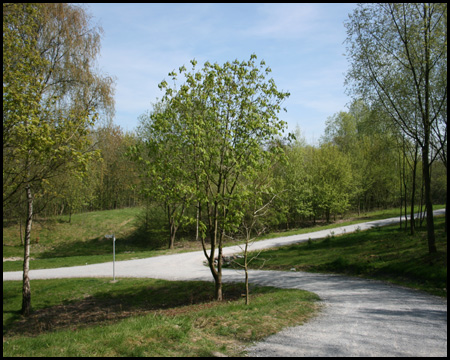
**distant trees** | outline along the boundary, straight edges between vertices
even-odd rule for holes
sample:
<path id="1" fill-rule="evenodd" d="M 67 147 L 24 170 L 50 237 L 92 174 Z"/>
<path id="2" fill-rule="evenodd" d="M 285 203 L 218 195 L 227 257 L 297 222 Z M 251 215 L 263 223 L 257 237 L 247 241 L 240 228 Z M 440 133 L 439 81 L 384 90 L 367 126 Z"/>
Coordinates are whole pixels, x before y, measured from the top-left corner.
<path id="1" fill-rule="evenodd" d="M 344 154 L 350 163 L 352 176 L 351 185 L 351 204 L 359 213 L 375 207 L 387 207 L 398 201 L 397 195 L 398 173 L 398 165 L 397 161 L 398 155 L 396 136 L 387 122 L 385 114 L 375 108 L 371 108 L 359 99 L 351 104 L 348 112 L 342 111 L 328 118 L 322 142 L 335 144 L 340 151 Z"/>
<path id="2" fill-rule="evenodd" d="M 138 129 L 140 144 L 131 148 L 132 158 L 137 162 L 141 176 L 141 191 L 147 198 L 161 207 L 166 215 L 170 234 L 168 244 L 169 249 L 173 249 L 177 232 L 182 223 L 187 223 L 188 219 L 184 216 L 194 197 L 194 184 L 191 172 L 196 166 L 194 160 L 189 158 L 189 150 L 186 144 L 186 140 L 182 139 L 182 124 L 166 120 L 174 116 L 178 117 L 164 102 L 156 105 L 154 111 L 149 114 L 143 114 L 140 118 L 140 125 Z"/>

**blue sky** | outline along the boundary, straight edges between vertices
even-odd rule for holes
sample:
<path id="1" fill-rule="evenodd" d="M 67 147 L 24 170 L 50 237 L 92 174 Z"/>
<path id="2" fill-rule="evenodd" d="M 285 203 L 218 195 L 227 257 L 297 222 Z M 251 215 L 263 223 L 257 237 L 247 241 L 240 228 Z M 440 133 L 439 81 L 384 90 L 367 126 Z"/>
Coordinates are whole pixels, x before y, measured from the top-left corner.
<path id="1" fill-rule="evenodd" d="M 136 130 L 139 115 L 151 109 L 157 98 L 163 97 L 158 85 L 163 79 L 170 80 L 168 73 L 184 65 L 189 68 L 189 61 L 195 58 L 201 66 L 206 61 L 220 64 L 237 59 L 241 61 L 247 60 L 253 52 L 272 69 L 271 76 L 280 90 L 288 91 L 292 94 L 283 104 L 288 113 L 280 112 L 280 118 L 288 122 L 288 131 L 292 132 L 299 126 L 302 134 L 309 143 L 315 143 L 323 134 L 327 118 L 339 111 L 345 110 L 350 98 L 345 95 L 344 75 L 348 67 L 344 42 L 346 35 L 343 23 L 356 6 L 355 4 L 272 4 L 208 3 L 154 4 L 90 4 L 84 5 L 93 17 L 92 22 L 101 26 L 104 30 L 101 53 L 97 63 L 102 72 L 116 77 L 116 112 L 114 123 L 129 131 Z"/>

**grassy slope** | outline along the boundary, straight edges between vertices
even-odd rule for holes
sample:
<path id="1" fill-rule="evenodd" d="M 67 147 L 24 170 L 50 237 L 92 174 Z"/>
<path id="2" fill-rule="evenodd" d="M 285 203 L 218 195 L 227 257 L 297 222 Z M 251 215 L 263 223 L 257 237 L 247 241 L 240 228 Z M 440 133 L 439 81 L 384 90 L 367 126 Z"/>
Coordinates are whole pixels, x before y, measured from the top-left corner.
<path id="1" fill-rule="evenodd" d="M 436 246 L 439 251 L 435 254 L 429 254 L 428 248 L 426 228 L 418 229 L 415 236 L 411 236 L 408 231 L 400 230 L 398 225 L 378 228 L 366 231 L 337 236 L 332 236 L 322 240 L 303 243 L 264 251 L 250 264 L 252 268 L 288 271 L 298 270 L 315 272 L 347 274 L 384 280 L 422 290 L 441 296 L 447 296 L 447 236 L 444 232 L 444 217 L 435 217 Z"/>

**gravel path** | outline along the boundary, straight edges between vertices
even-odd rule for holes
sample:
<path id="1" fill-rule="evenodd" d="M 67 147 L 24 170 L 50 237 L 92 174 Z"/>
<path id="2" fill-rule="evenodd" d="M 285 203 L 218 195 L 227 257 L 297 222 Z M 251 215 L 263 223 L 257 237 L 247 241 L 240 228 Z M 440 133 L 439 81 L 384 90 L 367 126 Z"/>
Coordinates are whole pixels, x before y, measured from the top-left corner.
<path id="1" fill-rule="evenodd" d="M 333 275 L 315 274 L 300 272 L 250 271 L 250 282 L 253 284 L 302 289 L 314 292 L 321 297 L 324 307 L 319 316 L 302 326 L 288 328 L 248 348 L 249 356 L 435 356 L 447 356 L 447 300 L 397 286 L 389 285 L 379 281 Z M 201 251 L 188 253 L 162 256 L 144 259 L 115 262 L 116 277 L 145 277 L 172 280 L 202 280 L 213 281 L 208 267 L 203 266 L 204 256 Z M 397 222 L 398 218 L 388 219 L 312 233 L 260 241 L 252 245 L 251 250 L 280 246 L 325 237 L 332 231 L 336 234 L 352 232 L 359 228 L 363 230 L 376 226 L 388 225 Z M 112 263 L 105 263 L 67 268 L 35 270 L 30 271 L 30 279 L 82 277 L 112 277 Z M 239 271 L 223 269 L 223 278 L 225 282 L 243 281 L 243 274 Z M 22 272 L 3 272 L 3 280 L 22 280 Z M 224 256 L 241 251 L 238 246 L 224 248 Z M 443 213 L 442 209 L 434 213 Z"/>

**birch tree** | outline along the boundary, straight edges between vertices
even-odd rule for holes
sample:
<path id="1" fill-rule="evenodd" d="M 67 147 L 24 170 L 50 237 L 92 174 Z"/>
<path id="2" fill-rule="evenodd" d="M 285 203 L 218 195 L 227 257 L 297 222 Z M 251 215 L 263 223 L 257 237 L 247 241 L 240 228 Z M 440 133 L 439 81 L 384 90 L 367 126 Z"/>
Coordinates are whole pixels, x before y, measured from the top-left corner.
<path id="1" fill-rule="evenodd" d="M 375 102 L 379 102 L 390 115 L 392 120 L 410 137 L 419 144 L 422 153 L 423 173 L 427 219 L 428 246 L 430 254 L 436 252 L 431 192 L 430 161 L 431 136 L 439 121 L 447 101 L 447 3 L 384 3 L 380 4 L 360 4 L 346 23 L 347 33 L 347 53 L 350 63 L 350 69 L 347 75 L 347 83 L 350 92 Z"/>
<path id="2" fill-rule="evenodd" d="M 29 276 L 30 243 L 33 214 L 33 201 L 37 196 L 41 196 L 50 180 L 64 172 L 74 172 L 83 173 L 93 153 L 90 148 L 89 133 L 100 110 L 113 111 L 112 85 L 113 79 L 95 72 L 94 60 L 99 51 L 100 29 L 91 26 L 89 17 L 83 8 L 66 4 L 9 4 L 3 4 L 3 124 L 4 128 L 3 159 L 3 205 L 19 193 L 25 192 L 28 205 L 24 247 L 23 288 L 22 314 L 29 315 L 31 308 L 31 294 Z"/>

